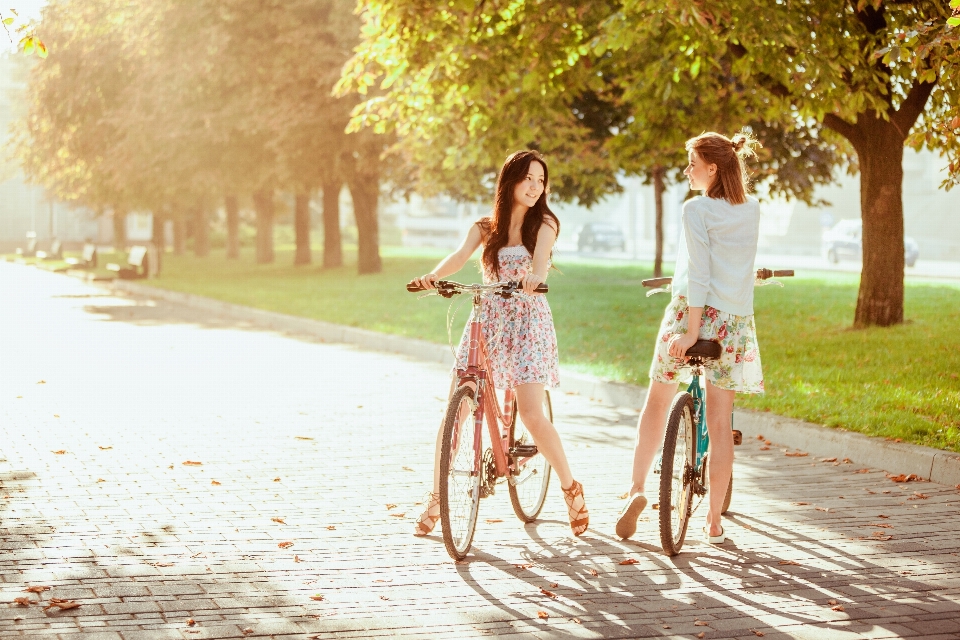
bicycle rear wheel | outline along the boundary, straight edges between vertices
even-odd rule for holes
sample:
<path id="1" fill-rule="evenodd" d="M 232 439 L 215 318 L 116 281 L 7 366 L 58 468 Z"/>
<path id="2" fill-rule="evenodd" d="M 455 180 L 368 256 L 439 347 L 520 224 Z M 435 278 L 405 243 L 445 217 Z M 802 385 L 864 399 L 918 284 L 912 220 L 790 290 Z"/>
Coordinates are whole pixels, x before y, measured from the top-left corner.
<path id="1" fill-rule="evenodd" d="M 480 497 L 480 477 L 477 465 L 481 439 L 475 423 L 477 407 L 475 390 L 468 386 L 460 386 L 453 394 L 444 419 L 440 463 L 440 496 L 441 526 L 444 543 L 449 555 L 456 560 L 461 560 L 466 556 L 471 546 L 477 520 Z"/>
<path id="2" fill-rule="evenodd" d="M 668 417 L 663 449 L 659 498 L 659 517 L 661 545 L 667 556 L 673 556 L 679 553 L 684 541 L 692 509 L 694 469 L 696 450 L 693 414 L 693 398 L 689 393 L 681 392 L 675 397 Z"/>
<path id="3" fill-rule="evenodd" d="M 551 473 L 551 466 L 540 452 L 527 459 L 520 469 L 519 474 L 508 478 L 508 489 L 513 509 L 520 520 L 524 522 L 534 522 L 545 504 Z M 523 449 L 531 447 L 535 444 L 531 435 L 520 418 L 516 404 L 514 405 L 511 446 L 517 448 L 521 454 L 517 458 L 523 458 Z M 549 392 L 544 391 L 543 411 L 548 420 L 553 421 L 552 407 Z"/>

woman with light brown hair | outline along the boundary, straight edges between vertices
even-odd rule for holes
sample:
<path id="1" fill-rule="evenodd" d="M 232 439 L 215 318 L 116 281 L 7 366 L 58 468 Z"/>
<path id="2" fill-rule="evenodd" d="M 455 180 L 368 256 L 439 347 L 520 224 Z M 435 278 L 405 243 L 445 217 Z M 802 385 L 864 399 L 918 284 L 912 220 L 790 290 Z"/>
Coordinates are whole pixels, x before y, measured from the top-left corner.
<path id="1" fill-rule="evenodd" d="M 705 193 L 684 203 L 676 267 L 671 286 L 673 296 L 662 321 L 651 368 L 648 394 L 639 419 L 629 498 L 616 523 L 616 533 L 626 539 L 636 531 L 637 519 L 647 503 L 643 487 L 657 451 L 664 439 L 666 416 L 680 382 L 691 378 L 685 353 L 698 339 L 719 342 L 723 348 L 721 357 L 705 364 L 707 425 L 709 433 L 709 508 L 703 533 L 706 541 L 718 545 L 726 540 L 721 521 L 722 503 L 732 474 L 733 444 L 731 417 L 736 393 L 763 393 L 763 377 L 753 316 L 754 266 L 759 235 L 760 203 L 748 194 L 749 185 L 744 159 L 755 155 L 756 139 L 742 132 L 729 138 L 711 131 L 686 141 L 689 163 L 684 171 L 692 190 Z"/>

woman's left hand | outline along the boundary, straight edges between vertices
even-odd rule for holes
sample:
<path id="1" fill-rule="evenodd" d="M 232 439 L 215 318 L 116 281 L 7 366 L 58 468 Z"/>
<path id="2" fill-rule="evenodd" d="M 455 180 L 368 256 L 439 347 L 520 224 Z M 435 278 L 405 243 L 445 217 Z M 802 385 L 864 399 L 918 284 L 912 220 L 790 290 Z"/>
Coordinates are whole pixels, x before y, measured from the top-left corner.
<path id="1" fill-rule="evenodd" d="M 545 281 L 545 278 L 539 276 L 534 273 L 528 273 L 521 281 L 523 293 L 534 295 L 534 289 Z"/>
<path id="2" fill-rule="evenodd" d="M 674 335 L 670 340 L 668 350 L 670 355 L 677 358 L 685 358 L 686 351 L 696 343 L 699 336 L 691 332 Z"/>

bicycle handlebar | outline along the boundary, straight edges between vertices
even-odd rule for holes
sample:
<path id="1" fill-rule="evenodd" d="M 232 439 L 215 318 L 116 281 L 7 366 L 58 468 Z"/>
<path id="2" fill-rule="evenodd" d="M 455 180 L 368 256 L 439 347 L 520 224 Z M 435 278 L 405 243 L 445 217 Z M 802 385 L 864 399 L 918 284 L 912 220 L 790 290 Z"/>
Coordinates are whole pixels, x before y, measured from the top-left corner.
<path id="1" fill-rule="evenodd" d="M 757 269 L 756 278 L 760 280 L 766 280 L 770 278 L 789 277 L 795 276 L 795 270 L 772 270 L 764 268 Z M 656 288 L 663 287 L 672 283 L 672 278 L 665 277 L 655 278 L 642 280 L 642 286 L 647 287 Z"/>
<path id="2" fill-rule="evenodd" d="M 457 282 L 444 280 L 437 280 L 435 284 L 438 292 L 442 296 L 447 297 L 466 292 L 489 292 L 509 298 L 513 293 L 522 291 L 522 284 L 518 282 L 503 282 L 491 284 L 462 284 Z M 414 281 L 410 281 L 405 288 L 410 292 L 419 292 L 427 290 Z M 547 284 L 543 283 L 536 287 L 534 291 L 538 293 L 548 293 L 549 289 Z"/>

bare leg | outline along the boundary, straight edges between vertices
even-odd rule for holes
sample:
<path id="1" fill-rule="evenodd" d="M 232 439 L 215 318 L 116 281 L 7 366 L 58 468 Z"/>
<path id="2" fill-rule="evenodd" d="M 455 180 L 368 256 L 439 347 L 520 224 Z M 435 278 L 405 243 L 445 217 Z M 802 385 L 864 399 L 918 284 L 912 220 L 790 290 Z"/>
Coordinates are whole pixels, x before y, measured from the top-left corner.
<path id="1" fill-rule="evenodd" d="M 709 476 L 709 509 L 706 519 L 706 525 L 711 536 L 719 536 L 722 530 L 721 521 L 721 513 L 725 496 L 732 474 L 734 451 L 731 417 L 736 392 L 716 387 L 707 381 L 706 414 L 710 442 L 709 447 L 709 462 L 708 466 Z"/>
<path id="2" fill-rule="evenodd" d="M 544 385 L 532 383 L 520 385 L 515 389 L 517 397 L 518 411 L 521 419 L 533 438 L 538 449 L 553 468 L 561 482 L 561 488 L 569 488 L 574 480 L 559 435 L 554 426 L 543 413 Z"/>
<path id="3" fill-rule="evenodd" d="M 439 495 L 440 471 L 440 460 L 442 448 L 444 412 L 436 438 L 432 495 L 427 501 L 423 512 L 415 523 L 415 535 L 426 535 L 432 531 L 436 523 L 434 518 L 439 519 L 440 514 Z M 448 399 L 452 397 L 458 382 L 458 378 L 452 378 Z"/>
<path id="4" fill-rule="evenodd" d="M 662 445 L 664 438 L 667 414 L 677 391 L 678 383 L 663 383 L 651 381 L 646 399 L 638 421 L 638 429 L 633 462 L 631 494 L 643 493 L 645 488 L 645 481 L 657 452 Z"/>

